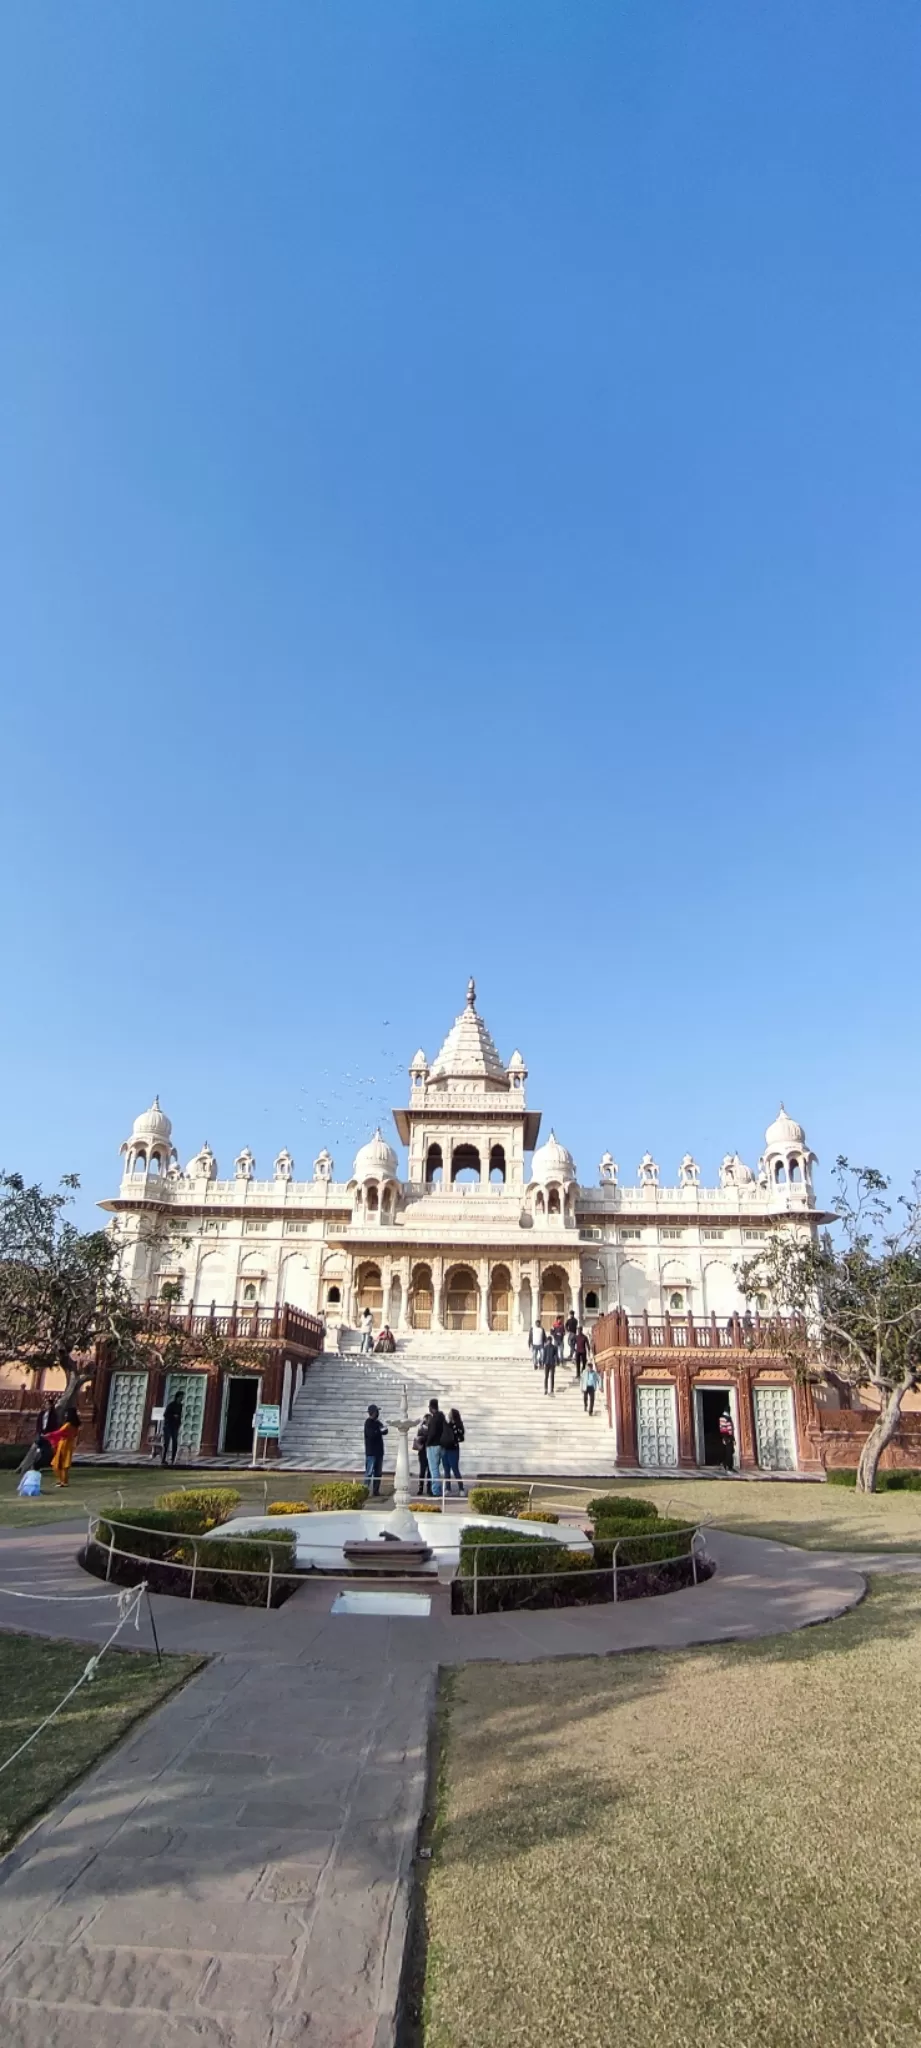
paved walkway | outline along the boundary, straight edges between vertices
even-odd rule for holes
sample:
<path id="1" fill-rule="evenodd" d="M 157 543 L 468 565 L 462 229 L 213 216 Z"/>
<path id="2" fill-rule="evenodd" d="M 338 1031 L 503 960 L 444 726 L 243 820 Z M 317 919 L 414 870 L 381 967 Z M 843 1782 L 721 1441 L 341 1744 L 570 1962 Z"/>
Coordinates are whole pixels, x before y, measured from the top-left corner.
<path id="1" fill-rule="evenodd" d="M 213 1660 L 0 1863 L 0 2040 L 9 2048 L 385 2048 L 392 2044 L 416 1839 L 424 1803 L 428 1736 L 439 1666 L 488 1657 L 510 1661 L 667 1647 L 779 1633 L 838 1615 L 860 1600 L 866 1584 L 854 1560 L 741 1537 L 711 1536 L 718 1574 L 697 1589 L 611 1607 L 452 1620 L 446 1590 L 434 1586 L 429 1620 L 332 1617 L 333 1584 L 310 1582 L 276 1613 L 156 1598 L 153 1606 L 165 1651 L 207 1650 Z M 97 1642 L 111 1627 L 110 1610 L 87 1600 L 100 1586 L 81 1572 L 74 1558 L 81 1528 L 0 1532 L 0 1588 L 57 1596 L 54 1604 L 25 1603 L 0 1590 L 0 1627 Z"/>

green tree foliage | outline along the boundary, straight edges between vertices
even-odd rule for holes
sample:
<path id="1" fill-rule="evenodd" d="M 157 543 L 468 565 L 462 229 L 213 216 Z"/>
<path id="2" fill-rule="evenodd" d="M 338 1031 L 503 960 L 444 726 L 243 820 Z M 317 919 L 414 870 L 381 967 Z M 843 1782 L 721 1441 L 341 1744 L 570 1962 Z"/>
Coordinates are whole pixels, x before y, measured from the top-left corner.
<path id="1" fill-rule="evenodd" d="M 889 1181 L 874 1168 L 854 1167 L 840 1156 L 835 1168 L 837 1227 L 814 1241 L 787 1230 L 775 1232 L 767 1248 L 739 1268 L 739 1280 L 747 1299 L 765 1304 L 776 1317 L 774 1341 L 802 1377 L 835 1377 L 854 1389 L 873 1388 L 879 1398 L 879 1415 L 861 1452 L 856 1481 L 859 1491 L 874 1492 L 880 1456 L 897 1431 L 904 1397 L 921 1384 L 921 1175 L 915 1175 L 910 1194 L 889 1200 Z"/>

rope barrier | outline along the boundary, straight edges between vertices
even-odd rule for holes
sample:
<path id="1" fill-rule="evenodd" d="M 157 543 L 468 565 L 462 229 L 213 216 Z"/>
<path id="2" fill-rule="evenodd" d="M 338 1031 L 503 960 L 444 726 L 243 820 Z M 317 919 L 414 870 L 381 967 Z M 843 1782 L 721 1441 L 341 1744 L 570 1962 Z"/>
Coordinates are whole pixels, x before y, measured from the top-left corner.
<path id="1" fill-rule="evenodd" d="M 83 1685 L 92 1681 L 103 1656 L 115 1641 L 123 1628 L 133 1619 L 136 1630 L 139 1626 L 139 1613 L 142 1600 L 147 1590 L 145 1581 L 141 1586 L 114 1596 L 90 1596 L 92 1597 L 116 1597 L 120 1605 L 119 1617 L 114 1630 L 98 1652 L 90 1657 L 83 1671 L 61 1700 L 32 1732 L 0 1766 L 0 1775 L 10 1768 L 38 1737 L 58 1716 Z"/>

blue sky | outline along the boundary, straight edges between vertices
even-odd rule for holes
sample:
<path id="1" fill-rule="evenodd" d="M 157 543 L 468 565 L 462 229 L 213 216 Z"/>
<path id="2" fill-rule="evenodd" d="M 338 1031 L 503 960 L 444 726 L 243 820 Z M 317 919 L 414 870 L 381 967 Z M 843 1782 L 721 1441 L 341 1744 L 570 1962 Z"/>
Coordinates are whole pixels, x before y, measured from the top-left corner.
<path id="1" fill-rule="evenodd" d="M 629 1178 L 649 1145 L 668 1175 L 688 1146 L 710 1174 L 727 1147 L 753 1160 L 782 1095 L 828 1167 L 839 1149 L 905 1179 L 921 1158 L 918 1110 L 919 406 L 921 16 L 917 7 L 569 0 L 194 0 L 9 0 L 0 18 L 0 451 L 4 986 L 0 1014 L 0 1161 L 48 1181 L 78 1169 L 85 1216 L 117 1180 L 119 1140 L 158 1089 L 185 1159 L 208 1137 L 225 1167 L 246 1142 L 264 1169 L 284 1142 L 304 1172 L 324 1139 L 347 1170 L 356 1131 L 406 1091 L 398 1067 L 441 1042 L 473 971 L 499 1049 L 524 1051 L 532 1101 L 572 1148 L 585 1179 L 609 1145 Z"/>

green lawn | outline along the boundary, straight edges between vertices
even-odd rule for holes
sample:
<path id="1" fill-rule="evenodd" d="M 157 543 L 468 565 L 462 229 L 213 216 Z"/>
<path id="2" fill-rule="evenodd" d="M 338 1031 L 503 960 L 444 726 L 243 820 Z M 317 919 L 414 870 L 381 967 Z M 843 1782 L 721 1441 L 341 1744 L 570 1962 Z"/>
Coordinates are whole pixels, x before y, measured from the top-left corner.
<path id="1" fill-rule="evenodd" d="M 265 1500 L 306 1498 L 310 1482 L 301 1474 L 279 1474 L 270 1469 L 268 1476 L 254 1469 L 200 1470 L 186 1466 L 164 1472 L 159 1465 L 116 1469 L 101 1466 L 73 1465 L 68 1488 L 60 1489 L 51 1471 L 42 1473 L 42 1495 L 33 1501 L 17 1496 L 18 1472 L 0 1470 L 0 1527 L 32 1526 L 81 1517 L 87 1508 L 97 1512 L 110 1506 L 141 1507 L 151 1504 L 162 1491 L 179 1487 L 230 1486 L 238 1490 L 252 1512 L 262 1511 Z"/>
<path id="2" fill-rule="evenodd" d="M 23 1829 L 60 1798 L 125 1732 L 133 1722 L 168 1696 L 206 1661 L 197 1656 L 165 1657 L 161 1668 L 153 1654 L 113 1650 L 105 1655 L 95 1675 L 15 1765 L 0 1776 L 0 1851 L 7 1849 Z M 93 1646 L 50 1641 L 22 1634 L 0 1633 L 0 1765 L 71 1687 L 85 1667 Z"/>
<path id="3" fill-rule="evenodd" d="M 447 1683 L 440 1801 L 426 1896 L 428 1943 L 424 2039 L 431 2048 L 742 2048 L 918 2048 L 921 1987 L 917 1905 L 921 1875 L 916 1806 L 918 1673 L 921 1656 L 921 1582 L 880 1578 L 865 1603 L 841 1621 L 753 1645 L 513 1666 L 485 1663 L 466 1667 Z"/>
<path id="4" fill-rule="evenodd" d="M 536 1490 L 535 1502 L 562 1508 L 607 1491 L 652 1497 L 662 1514 L 679 1514 L 742 1534 L 772 1538 L 806 1548 L 905 1550 L 921 1550 L 921 1493 L 893 1493 L 867 1497 L 837 1486 L 783 1481 L 701 1480 L 676 1476 L 674 1480 L 597 1481 L 572 1493 L 548 1484 Z"/>

